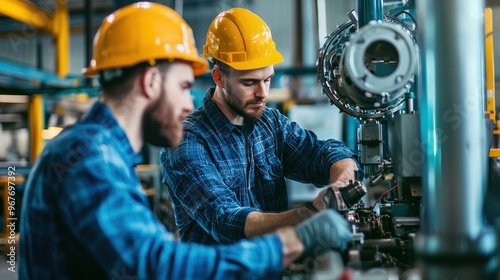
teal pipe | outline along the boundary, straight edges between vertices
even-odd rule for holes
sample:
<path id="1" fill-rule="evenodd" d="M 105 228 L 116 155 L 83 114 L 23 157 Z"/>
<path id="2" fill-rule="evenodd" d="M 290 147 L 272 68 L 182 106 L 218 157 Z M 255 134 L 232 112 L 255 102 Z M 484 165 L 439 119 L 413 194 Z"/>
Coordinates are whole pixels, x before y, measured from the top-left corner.
<path id="1" fill-rule="evenodd" d="M 371 21 L 382 21 L 384 18 L 383 0 L 357 0 L 358 25 L 358 29 L 362 27 Z"/>

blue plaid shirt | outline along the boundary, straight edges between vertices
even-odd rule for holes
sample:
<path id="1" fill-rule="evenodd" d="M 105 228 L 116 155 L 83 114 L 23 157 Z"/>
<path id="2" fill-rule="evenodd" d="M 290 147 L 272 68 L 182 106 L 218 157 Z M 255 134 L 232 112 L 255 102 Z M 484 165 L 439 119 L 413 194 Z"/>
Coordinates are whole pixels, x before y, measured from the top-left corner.
<path id="1" fill-rule="evenodd" d="M 282 267 L 282 245 L 276 234 L 228 246 L 212 247 L 175 242 L 172 236 L 152 213 L 146 197 L 142 190 L 134 167 L 142 158 L 134 152 L 125 134 L 106 105 L 97 101 L 80 123 L 66 129 L 45 147 L 34 166 L 29 176 L 23 202 L 20 237 L 19 279 L 223 279 L 264 279 L 281 277 Z"/>
<path id="2" fill-rule="evenodd" d="M 177 225 L 182 240 L 210 244 L 217 243 L 226 244 L 245 238 L 244 226 L 247 215 L 252 211 L 275 212 L 286 211 L 289 207 L 285 177 L 302 182 L 306 182 L 321 186 L 328 184 L 331 164 L 341 159 L 355 157 L 354 152 L 339 141 L 333 140 L 319 141 L 314 133 L 300 128 L 298 124 L 291 121 L 275 109 L 265 108 L 263 116 L 255 121 L 246 121 L 241 128 L 231 124 L 212 99 L 214 88 L 206 92 L 202 106 L 188 117 L 184 124 L 184 138 L 176 149 L 164 149 L 161 154 L 161 162 L 163 166 L 163 182 L 167 187 L 172 198 Z"/>

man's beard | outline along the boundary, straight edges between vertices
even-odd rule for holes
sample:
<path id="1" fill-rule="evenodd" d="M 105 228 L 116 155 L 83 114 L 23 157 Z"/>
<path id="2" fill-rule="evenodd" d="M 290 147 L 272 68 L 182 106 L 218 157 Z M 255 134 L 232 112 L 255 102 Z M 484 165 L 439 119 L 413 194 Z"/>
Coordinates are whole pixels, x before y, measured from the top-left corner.
<path id="1" fill-rule="evenodd" d="M 160 147 L 170 148 L 174 146 L 173 140 L 163 133 L 160 123 L 157 121 L 150 119 L 151 116 L 145 116 L 143 126 L 144 131 L 143 132 L 144 137 L 144 141 L 152 145 Z"/>
<path id="2" fill-rule="evenodd" d="M 249 119 L 256 119 L 260 118 L 263 114 L 264 109 L 268 98 L 256 98 L 243 104 L 235 97 L 231 87 L 229 84 L 225 84 L 226 91 L 225 89 L 226 94 L 224 96 L 226 102 L 231 109 L 239 115 Z M 260 102 L 263 102 L 263 106 L 256 111 L 255 110 L 249 111 L 245 111 L 245 105 L 256 104 Z"/>
<path id="3" fill-rule="evenodd" d="M 182 119 L 177 122 L 172 114 L 159 114 L 160 107 L 163 102 L 156 102 L 145 114 L 143 120 L 143 131 L 144 141 L 154 146 L 170 148 L 175 147 L 178 145 L 182 137 L 183 128 L 182 127 Z M 161 122 L 162 119 L 164 123 Z"/>

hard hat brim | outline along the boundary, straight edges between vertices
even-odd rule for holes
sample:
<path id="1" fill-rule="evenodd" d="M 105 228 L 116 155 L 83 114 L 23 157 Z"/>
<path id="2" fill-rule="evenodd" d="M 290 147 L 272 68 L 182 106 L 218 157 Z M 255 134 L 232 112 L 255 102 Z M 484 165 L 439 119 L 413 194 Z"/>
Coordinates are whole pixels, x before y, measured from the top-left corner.
<path id="1" fill-rule="evenodd" d="M 229 62 L 221 61 L 223 62 L 236 70 L 247 70 L 258 69 L 278 64 L 284 61 L 284 59 L 282 55 L 277 51 L 276 51 L 271 55 L 249 61 L 235 62 Z"/>
<path id="2" fill-rule="evenodd" d="M 194 76 L 198 76 L 203 74 L 207 72 L 209 68 L 209 65 L 207 60 L 201 57 L 197 58 L 189 59 L 179 59 L 180 61 L 184 61 L 192 66 Z M 83 68 L 81 72 L 85 77 L 94 77 L 100 75 L 100 71 L 105 69 L 98 69 L 95 67 L 89 66 L 91 67 Z"/>
<path id="3" fill-rule="evenodd" d="M 82 68 L 81 73 L 86 77 L 94 77 L 99 75 L 99 71 L 92 67 Z"/>

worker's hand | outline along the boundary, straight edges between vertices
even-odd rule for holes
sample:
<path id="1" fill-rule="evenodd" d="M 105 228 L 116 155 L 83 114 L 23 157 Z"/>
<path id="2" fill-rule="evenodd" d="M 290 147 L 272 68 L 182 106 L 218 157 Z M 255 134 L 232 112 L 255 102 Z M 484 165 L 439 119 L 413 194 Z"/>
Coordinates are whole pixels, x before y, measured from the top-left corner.
<path id="1" fill-rule="evenodd" d="M 342 197 L 339 192 L 339 188 L 341 187 L 345 187 L 347 184 L 344 183 L 339 181 L 334 184 L 331 184 L 326 187 L 321 191 L 320 192 L 314 200 L 313 205 L 316 209 L 320 210 L 324 210 L 327 206 L 325 202 L 324 196 L 328 194 L 328 199 L 336 199 L 335 204 L 334 204 L 333 200 L 330 204 L 332 205 L 336 205 L 339 206 L 335 209 L 337 210 L 343 210 L 347 207 L 345 207 L 345 203 Z M 327 189 L 331 188 L 331 192 Z M 334 194 L 334 198 L 333 196 L 332 194 Z"/>
<path id="2" fill-rule="evenodd" d="M 337 210 L 337 211 L 342 212 L 346 211 L 361 200 L 363 196 L 367 193 L 366 187 L 359 181 L 350 181 L 349 184 L 339 187 L 337 185 L 333 184 L 330 185 L 318 194 L 318 195 L 313 202 L 313 206 L 317 209 L 324 209 L 324 207 Z"/>
<path id="3" fill-rule="evenodd" d="M 337 212 L 331 209 L 326 209 L 296 226 L 295 229 L 299 238 L 304 243 L 304 252 L 301 256 L 315 256 L 324 252 L 330 249 L 345 250 L 350 239 L 351 233 L 348 222 Z"/>

